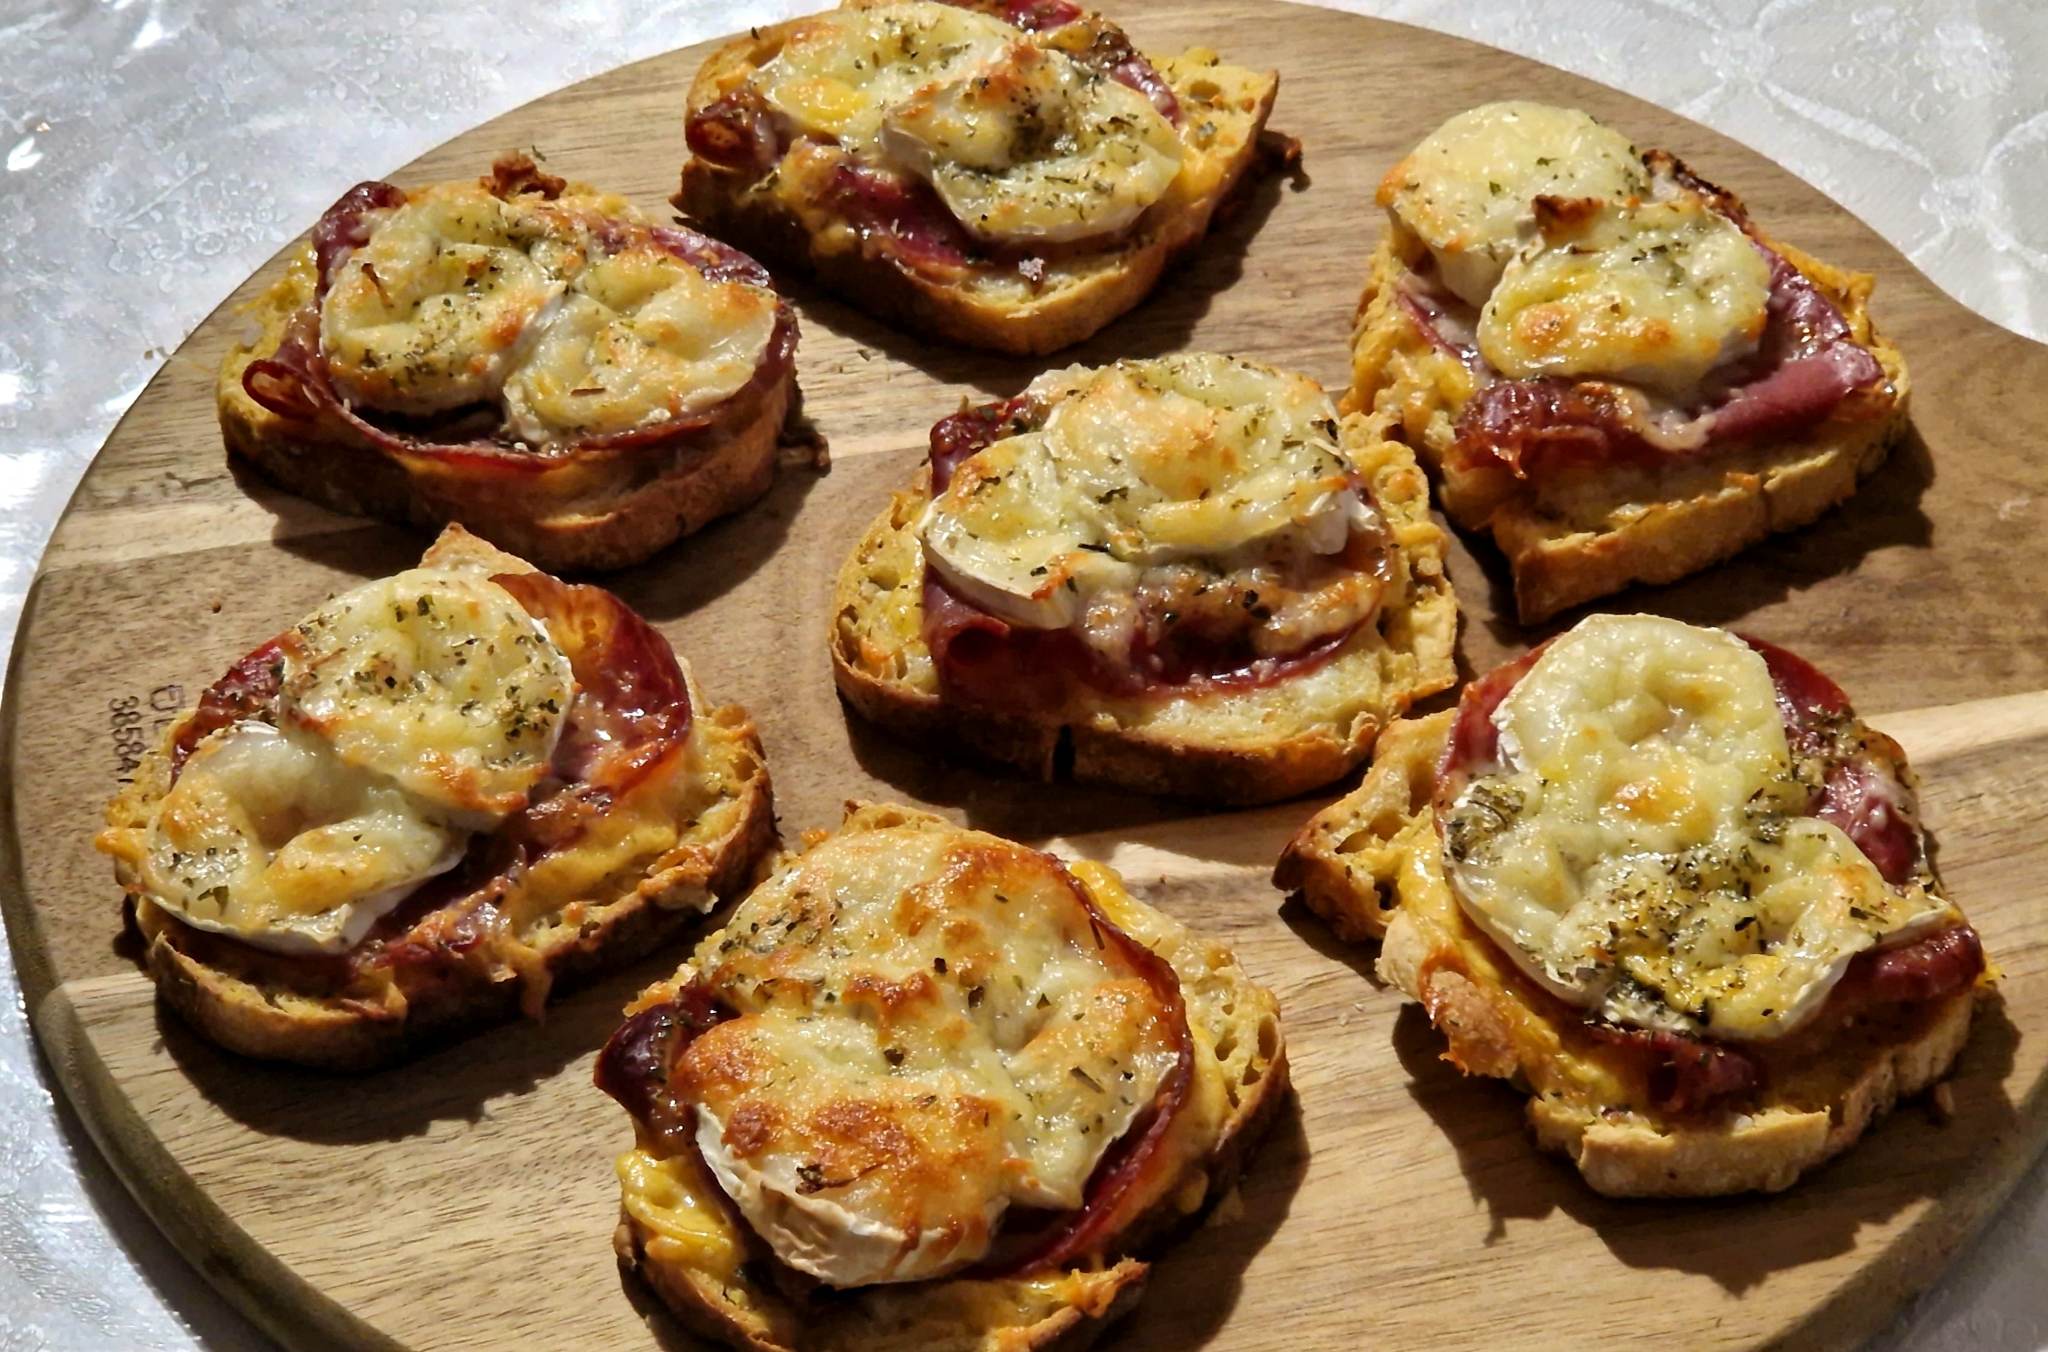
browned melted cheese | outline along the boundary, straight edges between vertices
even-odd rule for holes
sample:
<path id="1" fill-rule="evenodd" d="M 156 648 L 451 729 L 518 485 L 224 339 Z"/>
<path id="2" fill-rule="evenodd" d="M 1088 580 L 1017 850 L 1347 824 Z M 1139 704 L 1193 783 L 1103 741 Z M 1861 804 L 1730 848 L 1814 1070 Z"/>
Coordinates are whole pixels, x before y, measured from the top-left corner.
<path id="1" fill-rule="evenodd" d="M 986 835 L 903 826 L 835 836 L 761 885 L 678 978 L 701 986 L 734 1014 L 693 1039 L 670 1073 L 670 1089 L 697 1110 L 697 1143 L 713 1174 L 757 1233 L 790 1265 L 839 1286 L 934 1277 L 980 1259 L 1011 1206 L 1073 1210 L 1104 1152 L 1152 1102 L 1188 1036 L 1175 994 L 1160 989 L 1054 858 Z"/>

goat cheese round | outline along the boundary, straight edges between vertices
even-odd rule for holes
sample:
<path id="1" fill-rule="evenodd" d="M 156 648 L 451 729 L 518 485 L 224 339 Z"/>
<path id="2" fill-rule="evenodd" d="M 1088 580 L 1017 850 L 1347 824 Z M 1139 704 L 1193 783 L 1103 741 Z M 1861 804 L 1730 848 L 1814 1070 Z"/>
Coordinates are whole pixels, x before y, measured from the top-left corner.
<path id="1" fill-rule="evenodd" d="M 1377 200 L 1430 250 L 1449 289 L 1472 306 L 1483 306 L 1505 267 L 1534 234 L 1536 198 L 1591 199 L 1619 202 L 1645 193 L 1650 181 L 1635 147 L 1623 136 L 1580 111 L 1523 101 L 1489 103 L 1450 118 L 1386 174 Z"/>
<path id="2" fill-rule="evenodd" d="M 546 772 L 575 688 L 570 660 L 542 625 L 506 591 L 475 573 L 418 567 L 338 595 L 296 626 L 286 651 L 281 696 L 281 721 L 315 732 L 331 744 L 342 763 L 381 776 L 453 820 L 475 829 L 489 827 L 526 805 L 528 794 Z"/>
<path id="3" fill-rule="evenodd" d="M 323 741 L 308 733 L 251 720 L 217 731 L 195 748 L 149 823 L 141 868 L 150 897 L 189 924 L 285 953 L 342 953 L 360 942 L 371 926 L 425 880 L 454 867 L 463 857 L 470 833 L 453 826 L 385 778 L 344 764 Z"/>
<path id="4" fill-rule="evenodd" d="M 1152 1103 L 1188 1044 L 1183 1010 L 1051 856 L 980 833 L 894 827 L 830 838 L 752 892 L 679 976 L 732 1012 L 695 1036 L 669 1069 L 668 1087 L 696 1111 L 696 1140 L 707 1166 L 755 1232 L 789 1265 L 839 1287 L 934 1278 L 981 1260 L 1009 1208 L 1078 1209 L 1097 1163 Z"/>
<path id="5" fill-rule="evenodd" d="M 1742 230 L 1694 195 L 1663 202 L 1614 205 L 1580 204 L 1582 211 L 1542 211 L 1538 236 L 1509 263 L 1482 311 L 1477 330 L 1478 347 L 1489 363 L 1509 378 L 1606 376 L 1680 396 L 1696 388 L 1711 370 L 1754 352 L 1765 329 L 1771 290 L 1771 266 Z"/>
<path id="6" fill-rule="evenodd" d="M 1895 887 L 1837 825 L 1806 814 L 1815 785 L 1802 778 L 1786 738 L 1771 672 L 1757 651 L 1728 633 L 1647 615 L 1600 615 L 1555 639 L 1493 712 L 1499 762 L 1478 767 L 1441 812 L 1446 873 L 1464 910 L 1528 976 L 1568 1002 L 1621 1024 L 1736 1040 L 1763 1040 L 1786 1035 L 1813 1015 L 1858 952 L 1920 932 L 1954 913 L 1918 880 Z"/>
<path id="7" fill-rule="evenodd" d="M 1119 234 L 1165 194 L 1178 174 L 1184 150 L 1175 128 L 1144 95 L 992 15 L 929 0 L 899 2 L 839 9 L 807 19 L 756 76 L 764 100 L 799 133 L 837 145 L 851 155 L 925 180 L 966 232 L 986 242 L 1032 245 Z"/>
<path id="8" fill-rule="evenodd" d="M 1077 622 L 1100 596 L 1131 593 L 1170 568 L 1197 575 L 1208 588 L 1262 569 L 1273 579 L 1342 553 L 1355 530 L 1377 527 L 1377 512 L 1355 486 L 1353 467 L 1338 445 L 1336 411 L 1316 382 L 1255 363 L 1215 354 L 1197 353 L 1048 372 L 1026 391 L 1047 412 L 1037 429 L 1000 440 L 965 460 L 927 510 L 921 531 L 927 559 L 963 596 L 1007 622 L 1037 628 L 1065 628 Z M 1347 627 L 1378 602 L 1379 581 L 1333 566 L 1312 588 L 1318 633 Z M 1276 580 L 1265 587 L 1266 608 L 1278 617 L 1287 590 Z"/>

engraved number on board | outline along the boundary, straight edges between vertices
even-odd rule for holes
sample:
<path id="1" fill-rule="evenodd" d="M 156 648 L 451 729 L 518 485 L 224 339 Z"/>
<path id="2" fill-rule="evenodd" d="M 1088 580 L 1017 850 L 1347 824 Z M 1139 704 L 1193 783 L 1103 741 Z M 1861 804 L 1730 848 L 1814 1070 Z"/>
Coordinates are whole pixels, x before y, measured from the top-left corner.
<path id="1" fill-rule="evenodd" d="M 145 747 L 162 739 L 184 702 L 183 686 L 177 683 L 168 683 L 154 688 L 145 695 L 130 695 L 112 698 L 108 701 L 108 717 L 117 781 L 124 784 L 131 783 Z"/>

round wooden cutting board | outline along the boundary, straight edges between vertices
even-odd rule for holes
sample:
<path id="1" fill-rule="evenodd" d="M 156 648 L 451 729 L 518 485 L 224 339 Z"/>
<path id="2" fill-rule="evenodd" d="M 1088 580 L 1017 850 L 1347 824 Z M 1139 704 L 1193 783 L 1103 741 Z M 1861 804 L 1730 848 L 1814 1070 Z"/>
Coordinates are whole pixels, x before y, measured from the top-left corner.
<path id="1" fill-rule="evenodd" d="M 1867 228 L 1754 153 L 1649 105 L 1496 51 L 1392 24 L 1257 0 L 1124 5 L 1143 48 L 1205 45 L 1284 76 L 1272 125 L 1302 140 L 1302 173 L 1263 181 L 1151 301 L 1059 362 L 1207 347 L 1254 356 L 1343 386 L 1349 317 L 1381 219 L 1371 194 L 1385 168 L 1452 111 L 1507 96 L 1576 104 L 1740 191 L 1773 234 L 1880 279 L 1873 310 L 1913 365 L 1915 432 L 1844 509 L 1679 585 L 1613 597 L 1608 604 L 1740 627 L 1795 648 L 1825 668 L 1915 757 L 1949 889 L 1976 921 L 2003 974 L 1954 1078 L 1952 1121 L 1909 1104 L 1841 1161 L 1779 1198 L 1685 1205 L 1609 1202 L 1531 1146 L 1515 1091 L 1454 1072 L 1424 1018 L 1372 979 L 1372 951 L 1342 944 L 1267 881 L 1281 843 L 1326 797 L 1233 815 L 932 762 L 847 719 L 834 695 L 824 645 L 832 574 L 862 525 L 920 460 L 929 423 L 972 398 L 1013 393 L 1038 366 L 919 343 L 796 284 L 806 404 L 833 447 L 829 472 L 787 468 L 768 500 L 608 583 L 662 627 L 717 699 L 743 701 L 763 728 L 786 838 L 834 822 L 850 796 L 927 803 L 971 824 L 1114 862 L 1147 898 L 1228 943 L 1283 999 L 1298 1092 L 1233 1200 L 1163 1260 L 1118 1345 L 1155 1349 L 1842 1345 L 1879 1326 L 1993 1208 L 2042 1145 L 2048 1036 L 2048 797 L 2037 787 L 2048 744 L 2048 460 L 2034 443 L 2048 412 L 2048 354 L 1952 304 Z M 631 1139 L 625 1115 L 590 1086 L 592 1055 L 630 993 L 680 959 L 674 950 L 564 1000 L 542 1025 L 508 1026 L 359 1081 L 262 1066 L 219 1053 L 161 1012 L 124 942 L 110 867 L 88 845 L 127 753 L 243 652 L 339 588 L 407 566 L 425 539 L 331 514 L 228 472 L 213 412 L 212 376 L 254 280 L 194 333 L 110 438 L 57 531 L 24 619 L 6 700 L 0 887 L 30 1012 L 60 1081 L 127 1183 L 186 1254 L 259 1321 L 293 1347 L 678 1347 L 690 1342 L 614 1264 L 612 1155 Z M 552 170 L 623 192 L 657 213 L 678 178 L 683 94 L 704 48 L 616 70 L 508 115 L 390 175 L 400 183 L 476 175 L 500 148 L 539 146 Z M 1454 551 L 1467 668 L 1483 670 L 1541 636 L 1515 626 L 1497 555 Z"/>

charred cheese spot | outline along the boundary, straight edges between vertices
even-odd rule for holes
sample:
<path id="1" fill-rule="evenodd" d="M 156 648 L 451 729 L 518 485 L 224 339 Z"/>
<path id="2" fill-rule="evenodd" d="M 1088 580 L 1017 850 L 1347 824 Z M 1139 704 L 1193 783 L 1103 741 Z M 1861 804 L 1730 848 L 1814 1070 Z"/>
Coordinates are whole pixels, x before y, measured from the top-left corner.
<path id="1" fill-rule="evenodd" d="M 1739 1040 L 1765 1040 L 1791 1033 L 1816 1011 L 1856 953 L 1948 921 L 1954 912 L 1919 880 L 1895 888 L 1839 827 L 1803 814 L 1812 791 L 1788 747 L 1769 670 L 1755 650 L 1727 633 L 1649 616 L 1594 616 L 1553 642 L 1495 711 L 1500 764 L 1479 769 L 1442 818 L 1446 873 L 1464 910 L 1527 974 L 1570 1002 L 1623 1024 Z"/>
<path id="2" fill-rule="evenodd" d="M 543 626 L 506 591 L 475 573 L 421 567 L 367 584 L 333 599 L 296 627 L 286 652 L 282 689 L 285 721 L 321 735 L 345 764 L 379 775 L 458 822 L 480 829 L 525 806 L 528 793 L 546 771 L 575 689 L 569 659 Z"/>
<path id="3" fill-rule="evenodd" d="M 340 952 L 360 941 L 371 925 L 425 879 L 448 870 L 462 859 L 468 837 L 386 780 L 343 764 L 315 736 L 245 721 L 214 733 L 197 747 L 148 822 L 140 872 L 148 896 L 189 924 L 285 952 Z"/>
<path id="4" fill-rule="evenodd" d="M 1622 202 L 1647 192 L 1650 181 L 1635 149 L 1626 138 L 1579 111 L 1528 102 L 1500 102 L 1472 109 L 1450 118 L 1386 175 L 1377 198 L 1398 224 L 1418 236 L 1434 257 L 1446 285 L 1472 306 L 1483 305 L 1505 268 L 1535 231 L 1535 201 L 1541 197 Z"/>
<path id="5" fill-rule="evenodd" d="M 1353 468 L 1338 446 L 1335 410 L 1313 380 L 1215 354 L 1185 354 L 1100 368 L 1074 367 L 1040 376 L 1028 393 L 1048 411 L 1038 428 L 998 441 L 965 461 L 927 511 L 921 530 L 926 558 L 963 596 L 1010 623 L 1048 629 L 1078 624 L 1105 653 L 1126 650 L 1135 620 L 1128 598 L 1157 592 L 1160 607 L 1192 614 L 1207 601 L 1231 602 L 1248 614 L 1259 650 L 1289 651 L 1360 622 L 1376 610 L 1382 585 L 1377 575 L 1339 562 L 1354 539 L 1380 529 L 1377 511 L 1353 486 Z"/>
<path id="6" fill-rule="evenodd" d="M 1082 239 L 1121 231 L 1164 195 L 1178 176 L 1184 151 L 1178 133 L 1145 96 L 1093 70 L 1039 35 L 1026 34 L 992 16 L 945 3 L 909 2 L 844 8 L 807 20 L 754 77 L 766 101 L 800 133 L 831 143 L 864 160 L 894 167 L 927 180 L 964 228 L 986 241 L 1027 243 Z"/>
<path id="7" fill-rule="evenodd" d="M 576 274 L 527 358 L 510 372 L 503 389 L 509 432 L 531 445 L 625 432 L 710 408 L 734 395 L 753 377 L 777 323 L 777 300 L 770 290 L 737 281 L 717 281 L 649 242 L 606 256 Z"/>
<path id="8" fill-rule="evenodd" d="M 896 827 L 835 836 L 779 871 L 749 897 L 683 972 L 736 1013 L 694 1039 L 670 1072 L 669 1086 L 697 1112 L 697 1143 L 711 1173 L 781 1260 L 837 1287 L 914 1280 L 954 1271 L 981 1258 L 1009 1207 L 1076 1208 L 1097 1160 L 1151 1102 L 1179 1053 L 1174 1011 L 1113 941 L 1070 875 L 1047 855 L 976 833 Z"/>
<path id="9" fill-rule="evenodd" d="M 1573 213 L 1546 213 L 1539 236 L 1510 263 L 1484 308 L 1477 330 L 1478 346 L 1490 364 L 1509 378 L 1604 375 L 1677 394 L 1693 390 L 1712 369 L 1754 351 L 1765 327 L 1770 290 L 1770 265 L 1738 227 L 1694 196 L 1658 203 L 1638 203 Z"/>

